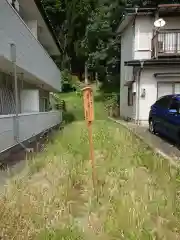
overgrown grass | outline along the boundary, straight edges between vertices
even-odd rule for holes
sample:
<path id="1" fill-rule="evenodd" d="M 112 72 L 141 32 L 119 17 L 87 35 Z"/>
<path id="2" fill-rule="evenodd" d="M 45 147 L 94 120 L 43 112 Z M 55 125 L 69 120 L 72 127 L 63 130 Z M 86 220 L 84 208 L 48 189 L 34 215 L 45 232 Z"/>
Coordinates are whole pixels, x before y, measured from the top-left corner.
<path id="1" fill-rule="evenodd" d="M 65 96 L 68 103 L 68 109 L 75 114 L 77 113 L 76 121 L 68 125 L 55 136 L 53 143 L 49 144 L 47 151 L 38 156 L 30 164 L 23 175 L 17 177 L 8 184 L 5 196 L 0 199 L 0 226 L 2 239 L 18 239 L 57 240 L 61 239 L 68 240 L 86 240 L 90 239 L 105 240 L 125 239 L 127 240 L 180 239 L 180 202 L 179 197 L 180 183 L 179 170 L 170 165 L 167 161 L 156 155 L 142 142 L 124 128 L 107 120 L 96 120 L 93 125 L 93 132 L 97 177 L 97 185 L 98 201 L 93 192 L 91 177 L 91 165 L 89 159 L 88 139 L 86 125 L 82 120 L 83 116 L 80 97 L 73 94 Z M 96 111 L 100 114 L 103 109 L 103 104 L 99 102 L 96 105 Z M 103 113 L 102 118 L 107 114 Z"/>
<path id="2" fill-rule="evenodd" d="M 62 94 L 60 94 L 60 98 L 64 100 L 65 100 L 67 108 L 67 113 L 65 113 L 65 120 L 67 120 L 67 122 L 77 121 L 81 121 L 84 120 L 83 100 L 80 93 L 72 92 L 67 94 L 66 93 Z M 94 108 L 95 116 L 96 120 L 102 120 L 107 118 L 107 114 L 105 110 L 105 105 L 103 101 L 104 98 L 100 95 L 94 89 Z"/>

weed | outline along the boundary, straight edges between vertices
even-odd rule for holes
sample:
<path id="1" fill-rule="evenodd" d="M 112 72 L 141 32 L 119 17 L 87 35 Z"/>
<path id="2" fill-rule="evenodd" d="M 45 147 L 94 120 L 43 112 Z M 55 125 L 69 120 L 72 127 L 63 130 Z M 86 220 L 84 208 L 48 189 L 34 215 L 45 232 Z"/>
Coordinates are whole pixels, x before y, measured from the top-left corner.
<path id="1" fill-rule="evenodd" d="M 99 118 L 93 124 L 93 136 L 95 152 L 95 160 L 97 176 L 97 183 L 96 188 L 98 195 L 98 202 L 93 190 L 91 175 L 92 171 L 89 156 L 89 146 L 86 125 L 83 120 L 83 110 L 80 96 L 71 93 L 64 98 L 68 99 L 67 106 L 76 117 L 76 121 L 66 125 L 62 131 L 55 135 L 53 143 L 48 145 L 46 152 L 38 155 L 32 162 L 28 168 L 27 174 L 15 178 L 8 184 L 5 196 L 0 199 L 0 226 L 2 239 L 35 239 L 39 240 L 43 239 L 52 240 L 60 239 L 69 240 L 83 239 L 112 240 L 120 239 L 131 240 L 180 239 L 180 183 L 179 170 L 171 166 L 169 162 L 153 153 L 148 147 L 125 128 L 106 120 L 106 113 L 100 113 L 104 111 L 102 102 L 96 102 L 95 107 L 99 112 Z"/>

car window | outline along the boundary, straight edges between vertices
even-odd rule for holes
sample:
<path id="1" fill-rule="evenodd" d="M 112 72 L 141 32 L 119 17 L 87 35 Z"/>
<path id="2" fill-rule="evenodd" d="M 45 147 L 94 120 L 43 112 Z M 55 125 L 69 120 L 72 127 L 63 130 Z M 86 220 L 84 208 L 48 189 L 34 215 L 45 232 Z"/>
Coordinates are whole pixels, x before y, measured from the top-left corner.
<path id="1" fill-rule="evenodd" d="M 158 100 L 157 100 L 156 104 L 161 107 L 166 108 L 170 107 L 169 106 L 171 101 L 171 97 L 170 96 L 167 96 L 163 97 Z"/>
<path id="2" fill-rule="evenodd" d="M 178 114 L 180 111 L 180 102 L 177 100 L 173 100 L 169 108 L 170 109 L 172 109 L 175 110 L 173 109 L 177 110 Z"/>

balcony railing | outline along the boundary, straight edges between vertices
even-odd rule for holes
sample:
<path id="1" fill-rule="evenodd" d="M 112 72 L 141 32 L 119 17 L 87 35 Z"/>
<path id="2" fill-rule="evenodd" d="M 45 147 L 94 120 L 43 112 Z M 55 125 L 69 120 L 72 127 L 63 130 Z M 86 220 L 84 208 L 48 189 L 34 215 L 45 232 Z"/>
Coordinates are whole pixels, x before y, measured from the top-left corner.
<path id="1" fill-rule="evenodd" d="M 11 65 L 6 62 L 5 61 L 11 61 L 10 44 L 13 43 L 16 45 L 17 65 L 19 69 L 18 71 L 22 73 L 27 77 L 30 82 L 31 79 L 33 84 L 35 82 L 40 85 L 44 84 L 48 87 L 60 91 L 61 87 L 60 81 L 61 77 L 60 71 L 52 59 L 40 43 L 35 37 L 31 31 L 20 16 L 9 3 L 5 0 L 0 0 L 0 9 L 2 9 L 0 16 L 0 58 L 4 60 L 4 64 L 0 67 L 6 66 L 6 71 L 12 72 Z"/>
<path id="2" fill-rule="evenodd" d="M 19 124 L 19 142 L 22 142 L 27 140 L 39 134 L 44 131 L 57 125 L 62 122 L 62 113 L 59 111 L 50 111 L 50 112 L 28 113 L 19 114 L 18 120 Z M 0 115 L 0 153 L 16 145 L 17 143 L 14 138 L 15 134 L 15 128 L 14 130 L 15 122 L 15 117 L 14 113 L 9 115 Z M 37 124 L 32 124 L 32 123 L 36 123 Z"/>
<path id="3" fill-rule="evenodd" d="M 165 31 L 161 31 L 155 34 L 152 40 L 152 58 L 164 57 L 169 56 L 167 57 L 174 56 L 180 56 L 180 30 L 167 30 Z"/>

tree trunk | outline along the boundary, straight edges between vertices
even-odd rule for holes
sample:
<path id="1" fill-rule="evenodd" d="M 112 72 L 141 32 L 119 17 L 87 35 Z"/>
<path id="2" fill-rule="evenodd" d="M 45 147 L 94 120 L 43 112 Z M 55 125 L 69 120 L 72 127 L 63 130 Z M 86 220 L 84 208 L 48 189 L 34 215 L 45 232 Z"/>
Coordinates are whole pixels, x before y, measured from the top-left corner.
<path id="1" fill-rule="evenodd" d="M 87 63 L 85 63 L 85 84 L 88 84 L 88 70 Z"/>
<path id="2" fill-rule="evenodd" d="M 96 71 L 95 76 L 96 85 L 99 87 L 98 75 L 98 71 L 97 73 Z"/>

